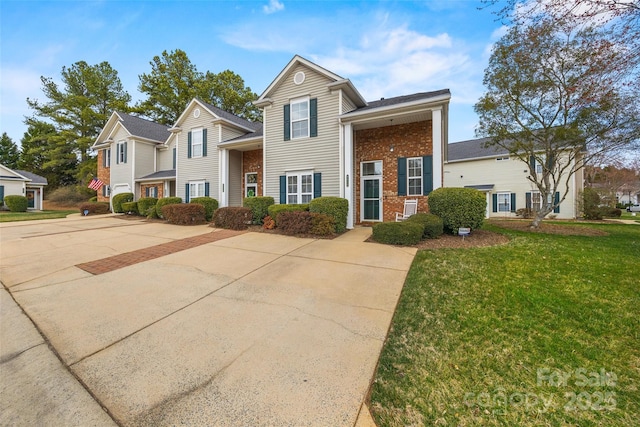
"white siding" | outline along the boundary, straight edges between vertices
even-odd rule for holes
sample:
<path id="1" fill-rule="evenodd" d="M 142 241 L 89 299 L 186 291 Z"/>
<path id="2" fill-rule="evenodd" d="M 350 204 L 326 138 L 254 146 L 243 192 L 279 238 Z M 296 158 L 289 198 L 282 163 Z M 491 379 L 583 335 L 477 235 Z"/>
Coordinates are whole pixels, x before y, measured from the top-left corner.
<path id="1" fill-rule="evenodd" d="M 155 161 L 154 157 L 155 153 L 155 145 L 157 144 L 152 144 L 136 141 L 135 154 L 135 170 L 136 178 L 140 178 L 155 172 Z"/>
<path id="2" fill-rule="evenodd" d="M 134 188 L 133 177 L 133 167 L 134 163 L 133 154 L 133 141 L 128 140 L 129 134 L 120 126 L 117 132 L 112 137 L 114 141 L 111 145 L 111 156 L 110 179 L 110 186 L 113 187 L 118 184 L 128 184 L 132 189 Z M 117 143 L 122 141 L 127 141 L 127 163 L 117 163 Z"/>
<path id="3" fill-rule="evenodd" d="M 168 149 L 157 149 L 157 166 L 156 170 L 158 171 L 165 170 L 169 170 L 173 169 L 173 148 L 175 147 L 175 143 L 173 138 L 170 143 L 167 145 Z"/>
<path id="4" fill-rule="evenodd" d="M 245 134 L 246 134 L 246 132 L 242 132 L 235 129 L 228 128 L 226 127 L 222 127 L 222 137 L 221 141 L 227 141 L 236 138 Z M 217 131 L 217 126 L 216 128 L 216 133 Z M 216 134 L 216 138 L 217 140 L 217 136 Z"/>
<path id="5" fill-rule="evenodd" d="M 242 171 L 242 152 L 235 150 L 229 150 L 229 206 L 242 206 L 242 178 L 243 180 Z"/>
<path id="6" fill-rule="evenodd" d="M 347 95 L 343 95 L 342 110 L 343 114 L 347 113 L 356 109 L 356 106 L 352 103 L 350 99 L 345 96 Z"/>
<path id="7" fill-rule="evenodd" d="M 24 181 L 16 181 L 12 180 L 0 179 L 0 185 L 4 186 L 4 197 L 11 195 L 25 196 L 27 194 L 24 192 L 25 186 Z"/>

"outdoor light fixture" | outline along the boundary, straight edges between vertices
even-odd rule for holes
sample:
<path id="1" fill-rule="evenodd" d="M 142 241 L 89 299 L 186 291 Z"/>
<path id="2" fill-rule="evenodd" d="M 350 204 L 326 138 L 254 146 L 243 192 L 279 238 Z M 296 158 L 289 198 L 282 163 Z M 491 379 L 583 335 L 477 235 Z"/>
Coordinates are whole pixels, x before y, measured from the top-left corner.
<path id="1" fill-rule="evenodd" d="M 394 145 L 390 145 L 390 152 L 394 152 Z"/>

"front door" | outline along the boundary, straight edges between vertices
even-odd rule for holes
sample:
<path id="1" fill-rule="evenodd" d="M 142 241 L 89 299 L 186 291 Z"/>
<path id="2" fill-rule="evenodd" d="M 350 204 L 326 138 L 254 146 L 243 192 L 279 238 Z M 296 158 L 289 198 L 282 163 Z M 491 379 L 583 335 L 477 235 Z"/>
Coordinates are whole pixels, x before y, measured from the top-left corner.
<path id="1" fill-rule="evenodd" d="M 35 190 L 26 190 L 26 195 L 28 202 L 28 208 L 32 208 L 31 209 L 35 208 Z"/>
<path id="2" fill-rule="evenodd" d="M 361 221 L 383 221 L 382 183 L 382 161 L 361 162 Z"/>

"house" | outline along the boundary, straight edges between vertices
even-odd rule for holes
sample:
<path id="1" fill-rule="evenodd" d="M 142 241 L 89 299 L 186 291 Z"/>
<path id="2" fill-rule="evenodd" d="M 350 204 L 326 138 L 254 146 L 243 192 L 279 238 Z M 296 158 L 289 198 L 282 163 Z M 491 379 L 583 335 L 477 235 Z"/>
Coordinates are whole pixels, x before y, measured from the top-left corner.
<path id="1" fill-rule="evenodd" d="M 521 208 L 538 208 L 541 202 L 540 193 L 532 182 L 528 180 L 529 168 L 520 160 L 510 155 L 508 151 L 501 147 L 495 146 L 485 147 L 488 137 L 448 144 L 447 157 L 444 166 L 444 187 L 465 187 L 478 189 L 486 194 L 487 208 L 486 217 L 515 218 L 517 210 Z M 552 213 L 556 218 L 571 219 L 576 218 L 578 211 L 578 198 L 584 187 L 583 168 L 570 177 L 565 177 L 560 183 L 558 188 L 562 190 L 568 184 L 568 192 L 566 197 Z M 532 165 L 541 171 L 542 164 Z M 569 157 L 563 157 L 559 162 L 566 162 Z M 559 200 L 561 195 L 557 192 L 554 197 Z M 571 162 L 580 161 L 579 157 Z M 571 168 L 576 166 L 572 163 Z"/>
<path id="2" fill-rule="evenodd" d="M 13 170 L 5 166 L 0 164 L 0 206 L 4 205 L 4 197 L 10 195 L 15 195 L 26 196 L 28 200 L 28 209 L 43 210 L 43 194 L 44 188 L 47 184 L 47 179 L 39 175 L 27 171 L 19 170 Z"/>
<path id="3" fill-rule="evenodd" d="M 252 123 L 197 99 L 192 100 L 169 131 L 170 135 L 162 142 L 160 134 L 152 137 L 127 124 L 133 117 L 115 112 L 95 142 L 94 149 L 106 151 L 98 161 L 99 179 L 112 185 L 112 193 L 128 184 L 137 198 L 145 195 L 148 182 L 162 182 L 165 190 L 159 197 L 171 194 L 171 180 L 175 179 L 175 194 L 186 201 L 199 196 L 215 197 L 221 206 L 241 206 L 244 196 L 271 196 L 280 204 L 301 204 L 321 196 L 337 196 L 349 200 L 348 228 L 358 223 L 393 220 L 407 198 L 419 199 L 419 211 L 427 211 L 426 199 L 430 191 L 443 185 L 443 157 L 447 142 L 447 123 L 450 94 L 448 89 L 396 97 L 367 102 L 349 80 L 296 55 L 276 77 L 254 103 L 262 110 L 262 123 Z M 117 174 L 112 157 L 109 168 L 103 158 L 116 148 L 114 144 L 123 144 L 124 156 L 118 151 L 122 172 Z M 155 150 L 131 149 L 143 143 L 151 145 Z M 155 169 L 151 170 L 150 156 L 154 156 Z"/>

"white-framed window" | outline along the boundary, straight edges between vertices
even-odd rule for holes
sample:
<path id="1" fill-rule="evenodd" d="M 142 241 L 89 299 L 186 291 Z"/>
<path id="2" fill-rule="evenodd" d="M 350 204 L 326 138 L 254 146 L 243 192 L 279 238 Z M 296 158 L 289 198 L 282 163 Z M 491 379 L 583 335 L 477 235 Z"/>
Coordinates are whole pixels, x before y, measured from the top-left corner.
<path id="1" fill-rule="evenodd" d="M 258 195 L 258 174 L 254 172 L 250 172 L 245 174 L 245 197 L 254 197 Z"/>
<path id="2" fill-rule="evenodd" d="M 536 211 L 540 210 L 541 206 L 542 199 L 541 198 L 541 193 L 538 191 L 532 191 L 531 194 L 531 209 L 535 211 Z"/>
<path id="3" fill-rule="evenodd" d="M 111 196 L 110 195 L 110 186 L 108 185 L 103 185 L 102 188 L 102 196 L 107 197 Z"/>
<path id="4" fill-rule="evenodd" d="M 201 181 L 197 181 L 189 182 L 189 198 L 192 199 L 198 197 L 204 197 L 205 195 L 205 181 L 203 180 Z"/>
<path id="5" fill-rule="evenodd" d="M 158 189 L 157 186 L 151 186 L 153 187 L 148 187 L 148 197 L 157 198 L 158 193 Z"/>
<path id="6" fill-rule="evenodd" d="M 197 129 L 192 129 L 191 133 L 192 149 L 192 157 L 203 157 L 203 128 L 195 128 Z"/>
<path id="7" fill-rule="evenodd" d="M 313 173 L 309 170 L 304 172 L 289 173 L 286 175 L 287 181 L 287 204 L 305 204 L 310 202 L 313 198 Z"/>
<path id="8" fill-rule="evenodd" d="M 500 157 L 496 158 L 496 161 L 506 161 L 510 160 L 510 157 L 508 156 L 502 156 L 504 157 Z"/>
<path id="9" fill-rule="evenodd" d="M 111 149 L 109 148 L 103 150 L 103 166 L 109 168 L 111 165 Z"/>
<path id="10" fill-rule="evenodd" d="M 309 120 L 310 116 L 309 107 L 309 98 L 304 98 L 300 99 L 292 100 L 290 104 L 291 118 L 291 139 L 309 137 L 309 131 L 310 127 Z"/>
<path id="11" fill-rule="evenodd" d="M 498 193 L 497 196 L 498 208 L 498 212 L 510 212 L 511 210 L 511 193 Z"/>
<path id="12" fill-rule="evenodd" d="M 407 188 L 408 190 L 407 195 L 412 196 L 421 196 L 423 191 L 422 179 L 423 175 L 422 168 L 423 168 L 422 161 L 422 157 L 417 157 L 413 158 L 407 158 Z"/>
<path id="13" fill-rule="evenodd" d="M 116 147 L 117 163 L 126 163 L 127 161 L 127 157 L 126 152 L 127 146 L 126 141 L 121 141 L 117 143 Z"/>

